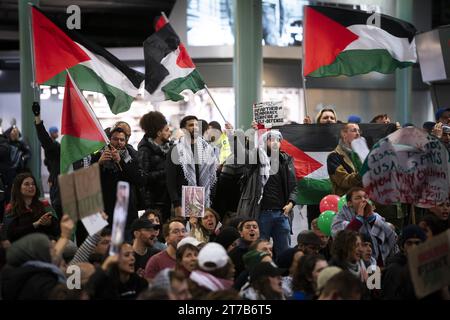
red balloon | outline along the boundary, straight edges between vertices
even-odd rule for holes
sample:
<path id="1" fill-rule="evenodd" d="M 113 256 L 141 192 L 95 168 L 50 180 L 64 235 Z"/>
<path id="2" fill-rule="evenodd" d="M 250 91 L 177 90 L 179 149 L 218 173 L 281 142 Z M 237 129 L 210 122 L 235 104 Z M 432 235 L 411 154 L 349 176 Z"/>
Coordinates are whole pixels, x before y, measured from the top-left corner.
<path id="1" fill-rule="evenodd" d="M 338 205 L 340 197 L 337 195 L 327 195 L 321 200 L 320 205 L 320 211 L 321 213 L 325 211 L 330 210 L 334 212 L 337 212 L 338 210 Z"/>

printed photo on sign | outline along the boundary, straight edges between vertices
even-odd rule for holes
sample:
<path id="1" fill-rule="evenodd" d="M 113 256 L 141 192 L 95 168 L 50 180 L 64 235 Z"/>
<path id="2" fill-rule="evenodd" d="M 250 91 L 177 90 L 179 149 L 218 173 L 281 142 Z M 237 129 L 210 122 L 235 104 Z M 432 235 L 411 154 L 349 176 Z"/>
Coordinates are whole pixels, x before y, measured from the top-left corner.
<path id="1" fill-rule="evenodd" d="M 127 214 L 128 210 L 129 194 L 129 183 L 127 182 L 119 181 L 117 185 L 116 202 L 114 212 L 111 242 L 110 255 L 118 254 L 120 250 L 120 246 L 124 240 L 124 236 Z"/>
<path id="2" fill-rule="evenodd" d="M 186 217 L 190 216 L 203 217 L 205 212 L 205 187 L 183 186 L 182 189 L 182 214 Z"/>

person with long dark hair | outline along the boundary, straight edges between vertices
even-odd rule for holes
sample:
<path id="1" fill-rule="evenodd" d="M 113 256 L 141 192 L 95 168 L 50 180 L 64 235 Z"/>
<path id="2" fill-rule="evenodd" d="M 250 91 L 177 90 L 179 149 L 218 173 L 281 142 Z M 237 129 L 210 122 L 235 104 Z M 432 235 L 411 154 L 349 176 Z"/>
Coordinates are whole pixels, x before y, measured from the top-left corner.
<path id="1" fill-rule="evenodd" d="M 101 268 L 96 271 L 91 277 L 87 285 L 87 288 L 90 298 L 94 300 L 101 300 L 105 299 L 112 300 L 129 300 L 136 299 L 138 295 L 148 287 L 148 283 L 145 279 L 138 276 L 135 271 L 135 259 L 132 246 L 127 243 L 123 243 L 120 247 L 119 255 L 107 257 Z"/>
<path id="2" fill-rule="evenodd" d="M 292 299 L 297 300 L 312 300 L 316 294 L 317 284 L 317 280 L 319 273 L 329 265 L 323 256 L 316 254 L 302 256 L 293 275 L 292 286 L 293 296 L 292 294 Z"/>
<path id="3" fill-rule="evenodd" d="M 40 200 L 40 191 L 36 184 L 36 180 L 30 172 L 18 174 L 13 183 L 11 196 L 11 200 L 6 209 L 5 225 L 7 226 L 7 237 L 12 242 L 28 234 L 36 232 L 43 233 L 51 238 L 56 239 L 59 234 L 59 228 L 57 216 L 53 209 L 50 205 L 47 200 Z"/>

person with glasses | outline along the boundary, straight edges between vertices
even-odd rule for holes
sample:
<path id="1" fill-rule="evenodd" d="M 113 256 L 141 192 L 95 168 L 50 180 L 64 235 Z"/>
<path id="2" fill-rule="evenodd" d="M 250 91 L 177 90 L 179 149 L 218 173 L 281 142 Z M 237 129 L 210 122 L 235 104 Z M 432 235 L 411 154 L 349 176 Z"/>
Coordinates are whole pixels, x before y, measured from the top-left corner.
<path id="1" fill-rule="evenodd" d="M 15 179 L 12 186 L 11 201 L 6 208 L 5 224 L 7 232 L 7 236 L 9 241 L 13 242 L 29 234 L 37 232 L 45 234 L 53 239 L 57 239 L 59 235 L 59 224 L 57 216 L 55 212 L 47 200 L 39 200 L 40 192 L 36 184 L 36 180 L 31 173 L 20 173 Z"/>
<path id="2" fill-rule="evenodd" d="M 174 269 L 176 265 L 176 256 L 177 246 L 180 241 L 188 235 L 184 222 L 181 218 L 173 218 L 163 225 L 163 233 L 167 246 L 166 250 L 160 252 L 152 256 L 148 261 L 145 267 L 144 277 L 149 281 L 150 281 L 162 270 L 166 268 Z"/>
<path id="3" fill-rule="evenodd" d="M 420 227 L 416 225 L 408 225 L 402 230 L 399 242 L 399 246 L 402 251 L 390 258 L 387 263 L 385 268 L 382 273 L 381 284 L 382 298 L 386 300 L 417 300 L 415 293 L 408 265 L 408 254 L 419 245 L 426 241 L 426 235 Z"/>
<path id="4" fill-rule="evenodd" d="M 359 174 L 362 164 L 357 154 L 352 150 L 351 145 L 352 141 L 361 137 L 361 131 L 358 124 L 352 123 L 347 123 L 341 130 L 339 143 L 335 150 L 328 155 L 327 162 L 327 168 L 333 188 L 333 194 L 341 196 L 343 195 L 353 187 L 362 187 L 362 179 Z"/>

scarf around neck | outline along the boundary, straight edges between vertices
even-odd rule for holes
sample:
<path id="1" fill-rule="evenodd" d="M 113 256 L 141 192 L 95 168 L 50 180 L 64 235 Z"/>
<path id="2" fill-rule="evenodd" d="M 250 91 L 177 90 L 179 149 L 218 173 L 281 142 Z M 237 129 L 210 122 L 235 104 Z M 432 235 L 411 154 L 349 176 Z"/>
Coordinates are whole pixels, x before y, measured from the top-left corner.
<path id="1" fill-rule="evenodd" d="M 178 158 L 185 178 L 189 186 L 198 186 L 205 187 L 205 203 L 206 207 L 210 207 L 210 192 L 216 181 L 217 160 L 214 154 L 214 151 L 204 139 L 197 137 L 194 147 L 194 152 L 197 151 L 198 159 L 193 155 L 191 148 L 190 140 L 182 137 L 177 145 Z M 195 163 L 199 165 L 199 181 L 196 181 Z"/>

